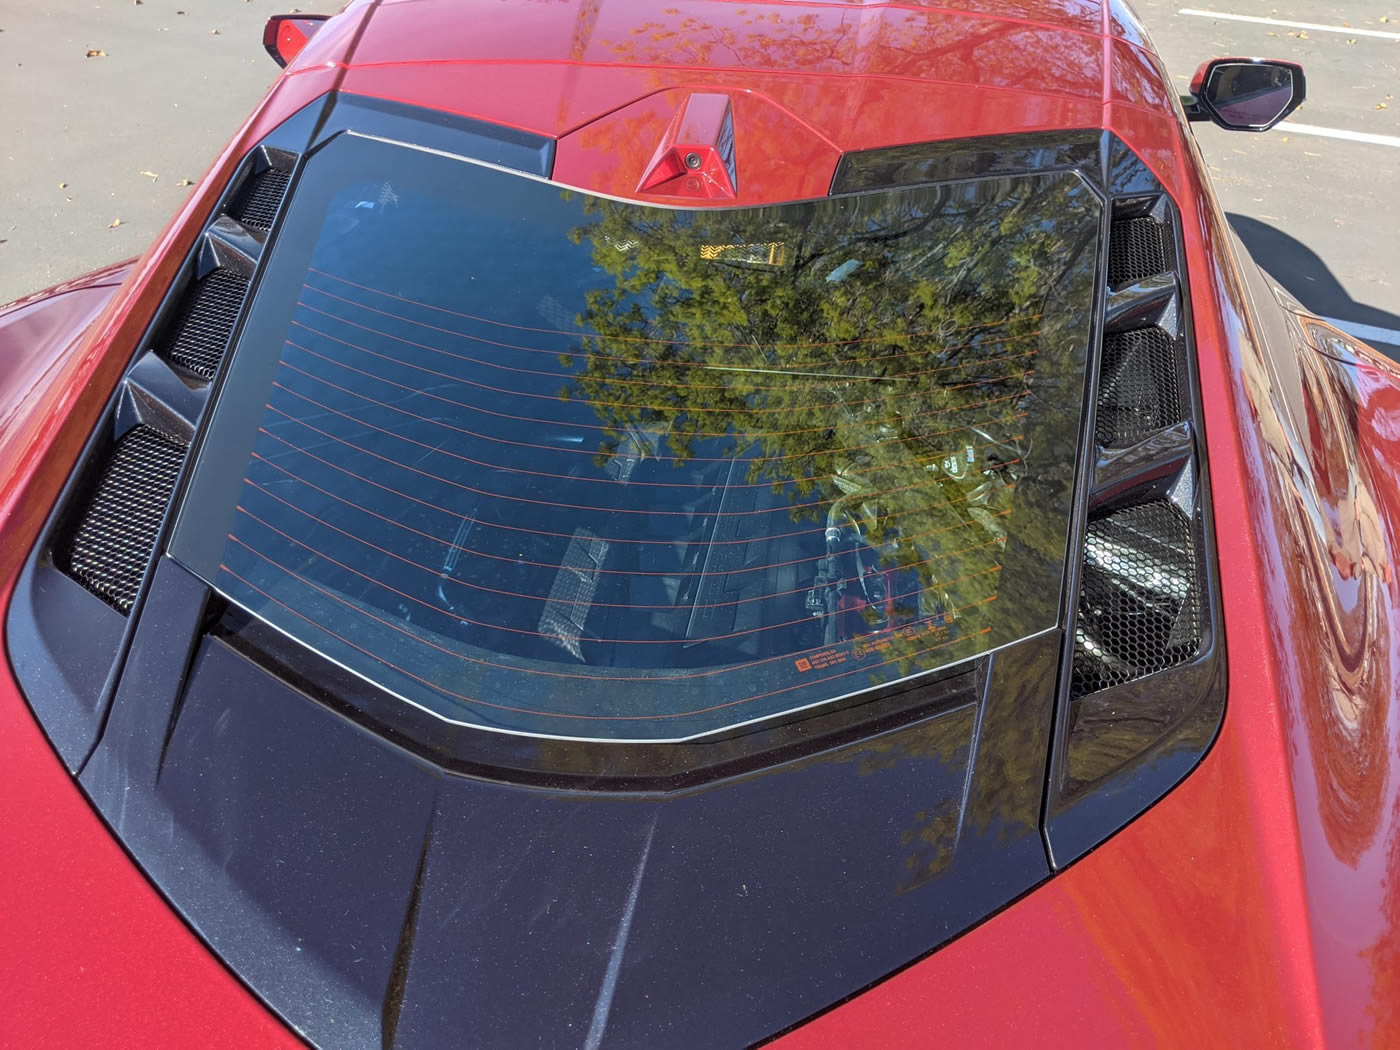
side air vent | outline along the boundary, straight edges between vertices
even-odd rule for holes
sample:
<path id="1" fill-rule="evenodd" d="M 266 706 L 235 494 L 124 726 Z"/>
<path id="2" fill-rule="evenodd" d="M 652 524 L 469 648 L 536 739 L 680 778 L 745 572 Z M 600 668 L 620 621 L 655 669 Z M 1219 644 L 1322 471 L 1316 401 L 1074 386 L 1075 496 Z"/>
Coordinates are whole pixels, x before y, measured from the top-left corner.
<path id="1" fill-rule="evenodd" d="M 58 529 L 52 546 L 54 566 L 123 614 L 130 613 L 156 547 L 165 511 L 215 378 L 228 351 L 267 239 L 254 231 L 270 229 L 283 201 L 295 155 L 260 147 L 245 163 L 244 172 L 200 237 L 147 342 L 148 350 L 129 366 L 116 397 L 109 423 L 116 443 L 98 447 L 96 467 L 89 467 L 66 526 Z"/>
<path id="2" fill-rule="evenodd" d="M 1193 659 L 1201 642 L 1201 604 L 1198 588 L 1196 546 L 1193 526 L 1169 500 L 1158 499 L 1119 509 L 1089 523 L 1085 545 L 1071 685 L 1072 696 L 1082 696 L 1154 674 Z"/>
<path id="3" fill-rule="evenodd" d="M 1178 422 L 1182 417 L 1179 370 L 1175 342 L 1161 327 L 1152 326 L 1106 335 L 1103 346 L 1099 402 L 1096 421 L 1096 438 L 1099 445 L 1106 447 L 1122 446 L 1142 440 L 1156 431 Z"/>
<path id="4" fill-rule="evenodd" d="M 1193 428 L 1189 425 L 1183 318 L 1174 247 L 1164 197 L 1154 196 L 1121 204 L 1110 228 L 1108 280 L 1110 290 L 1100 362 L 1094 434 L 1099 453 L 1083 547 L 1070 687 L 1074 699 L 1140 680 L 1196 658 L 1203 636 Z"/>
<path id="5" fill-rule="evenodd" d="M 1161 183 L 1126 145 L 1111 135 L 1105 137 L 1106 192 L 1111 206 L 1101 275 L 1103 303 L 1098 351 L 1091 378 L 1094 400 L 1087 478 L 1075 528 L 1078 556 L 1073 564 L 1044 825 L 1051 864 L 1061 869 L 1128 823 L 1187 775 L 1209 748 L 1224 715 L 1225 679 L 1208 478 L 1192 341 L 1191 306 L 1178 212 Z"/>
<path id="6" fill-rule="evenodd" d="M 153 551 L 159 529 L 187 448 L 146 425 L 139 425 L 120 437 L 103 469 L 93 496 L 72 531 L 66 550 L 56 552 L 61 566 L 82 585 L 122 613 L 130 611 Z"/>
<path id="7" fill-rule="evenodd" d="M 248 179 L 229 208 L 229 214 L 244 227 L 262 231 L 270 230 L 278 212 L 290 178 L 290 171 L 274 168 L 268 168 Z"/>
<path id="8" fill-rule="evenodd" d="M 225 352 L 248 288 L 248 276 L 229 268 L 219 268 L 194 281 L 181 300 L 167 338 L 158 351 L 164 358 L 206 380 L 213 378 Z"/>
<path id="9" fill-rule="evenodd" d="M 1165 272 L 1167 268 L 1167 258 L 1164 226 L 1153 217 L 1134 217 L 1114 221 L 1111 226 L 1108 281 L 1110 285 L 1116 287 L 1141 280 Z"/>

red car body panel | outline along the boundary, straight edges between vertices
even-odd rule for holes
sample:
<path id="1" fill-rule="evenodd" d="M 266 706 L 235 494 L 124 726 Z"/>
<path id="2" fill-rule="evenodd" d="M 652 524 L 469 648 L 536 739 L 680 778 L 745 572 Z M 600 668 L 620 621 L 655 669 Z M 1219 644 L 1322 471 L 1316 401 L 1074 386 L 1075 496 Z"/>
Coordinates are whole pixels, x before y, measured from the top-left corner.
<path id="1" fill-rule="evenodd" d="M 1400 521 L 1400 377 L 1392 365 L 1331 332 L 1283 317 L 1234 248 L 1164 74 L 1128 11 L 1078 0 L 1027 3 L 1014 18 L 910 4 L 691 3 L 661 11 L 634 3 L 470 8 L 431 1 L 356 5 L 317 34 L 119 290 L 109 274 L 0 316 L 0 355 L 28 343 L 24 367 L 0 371 L 0 602 L 196 231 L 242 155 L 265 131 L 326 92 L 338 89 L 439 108 L 559 137 L 559 181 L 633 196 L 678 91 L 724 87 L 753 96 L 736 115 L 741 203 L 824 194 L 840 151 L 904 142 L 1073 127 L 1110 127 L 1141 156 L 1176 200 L 1184 226 L 1231 676 L 1226 718 L 1217 743 L 1188 780 L 1103 846 L 952 944 L 782 1038 L 778 1046 L 1400 1046 L 1400 782 L 1388 765 L 1400 742 L 1394 703 L 1400 595 L 1392 566 Z M 9 675 L 0 682 L 0 750 L 8 777 L 0 821 L 1 1045 L 299 1045 L 177 919 L 108 833 L 46 742 Z M 783 23 L 802 47 L 771 54 Z"/>
<path id="2" fill-rule="evenodd" d="M 1229 705 L 1220 737 L 1197 771 L 1173 793 L 1099 850 L 961 940 L 782 1041 L 783 1046 L 883 1045 L 929 1029 L 959 1045 L 1274 1046 L 1395 1046 L 1400 1034 L 1400 809 L 1388 765 L 1397 748 L 1394 695 L 1396 646 L 1394 571 L 1400 375 L 1392 364 L 1354 343 L 1345 361 L 1300 341 L 1297 355 L 1267 353 L 1231 258 L 1230 241 L 1212 206 L 1188 238 L 1194 297 L 1221 304 L 1220 324 L 1196 312 L 1231 670 Z"/>
<path id="3" fill-rule="evenodd" d="M 689 3 L 662 7 L 575 0 L 562 7 L 522 5 L 504 19 L 495 4 L 452 5 L 453 16 L 426 29 L 423 4 L 383 3 L 354 47 L 343 59 L 343 90 L 438 109 L 560 139 L 553 178 L 560 183 L 631 197 L 684 92 L 734 91 L 736 154 L 740 159 L 738 203 L 758 204 L 824 195 L 841 152 L 903 143 L 1117 124 L 1108 112 L 1136 110 L 1158 121 L 1172 104 L 1152 55 L 1120 36 L 1126 24 L 1091 4 L 1038 3 L 1022 18 L 963 9 L 900 3 Z"/>
<path id="4" fill-rule="evenodd" d="M 0 796 L 0 934 L 6 949 L 0 955 L 0 1045 L 7 1047 L 159 1047 L 256 1048 L 303 1045 L 235 979 L 171 910 L 111 836 L 50 747 L 8 674 L 0 684 L 0 762 L 4 765 L 6 789 Z"/>

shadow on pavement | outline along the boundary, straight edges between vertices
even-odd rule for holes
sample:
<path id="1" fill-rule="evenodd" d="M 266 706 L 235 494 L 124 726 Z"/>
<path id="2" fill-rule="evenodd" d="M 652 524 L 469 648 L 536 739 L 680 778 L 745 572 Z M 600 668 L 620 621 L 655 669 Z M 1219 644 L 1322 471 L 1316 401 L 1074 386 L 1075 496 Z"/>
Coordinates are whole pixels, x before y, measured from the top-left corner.
<path id="1" fill-rule="evenodd" d="M 1300 241 L 1267 224 L 1246 216 L 1230 213 L 1227 219 L 1256 262 L 1307 309 L 1321 316 L 1355 324 L 1394 330 L 1400 329 L 1400 315 L 1355 302 L 1317 254 Z M 1389 342 L 1380 345 L 1391 357 L 1400 358 L 1400 344 Z"/>

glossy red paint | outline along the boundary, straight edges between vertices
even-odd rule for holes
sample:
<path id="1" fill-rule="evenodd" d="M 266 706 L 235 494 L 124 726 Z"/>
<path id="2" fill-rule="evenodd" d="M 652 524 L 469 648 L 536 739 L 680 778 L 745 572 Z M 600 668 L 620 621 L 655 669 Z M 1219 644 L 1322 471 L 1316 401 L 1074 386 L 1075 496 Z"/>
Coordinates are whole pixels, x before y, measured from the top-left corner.
<path id="1" fill-rule="evenodd" d="M 109 834 L 48 745 L 8 675 L 0 681 L 0 762 L 5 770 L 5 790 L 0 793 L 0 963 L 0 1047 L 23 1047 L 270 1048 L 303 1046 L 236 981 L 179 920 Z"/>
<path id="2" fill-rule="evenodd" d="M 328 17 L 323 15 L 307 16 L 275 15 L 270 18 L 264 29 L 263 42 L 265 51 L 281 66 L 285 66 L 299 54 Z"/>
<path id="3" fill-rule="evenodd" d="M 4 365 L 0 380 L 0 477 L 17 477 L 25 450 L 21 427 L 26 418 L 32 391 L 45 384 L 46 377 L 57 368 L 111 299 L 115 289 L 132 269 L 130 260 L 34 294 L 0 308 L 0 336 Z"/>
<path id="4" fill-rule="evenodd" d="M 1294 323 L 1293 336 L 1259 329 L 1274 304 L 1252 305 L 1243 278 L 1253 263 L 1237 257 L 1188 131 L 1174 120 L 1119 133 L 1166 178 L 1169 163 L 1178 170 L 1213 489 L 1231 683 L 1226 720 L 1212 752 L 1180 787 L 1104 846 L 959 941 L 776 1043 L 783 1048 L 902 1045 L 925 1039 L 955 1046 L 1335 1047 L 1400 1046 L 1400 794 L 1388 767 L 1400 744 L 1394 701 L 1400 621 L 1394 566 L 1400 519 L 1400 372 L 1373 352 L 1314 323 Z"/>
<path id="5" fill-rule="evenodd" d="M 569 0 L 563 5 L 519 5 L 507 19 L 487 0 L 451 5 L 452 18 L 434 18 L 442 2 L 383 3 L 347 57 L 344 90 L 452 112 L 559 138 L 554 178 L 564 184 L 643 199 L 648 165 L 684 98 L 691 92 L 725 92 L 734 105 L 737 162 L 743 171 L 735 201 L 749 205 L 824 195 L 840 152 L 904 143 L 983 135 L 1102 126 L 1105 106 L 1141 108 L 1146 116 L 1170 104 L 1153 56 L 1134 43 L 1136 23 L 1085 0 L 1016 4 L 837 3 L 766 0 L 753 4 L 694 0 L 659 7 L 630 0 Z"/>
<path id="6" fill-rule="evenodd" d="M 732 97 L 738 187 L 730 196 L 707 199 L 714 204 L 752 203 L 763 200 L 794 200 L 826 195 L 841 151 L 789 112 L 758 92 L 747 92 Z M 650 144 L 654 155 L 665 141 L 669 126 L 693 93 L 684 89 L 673 89 L 650 95 L 558 141 L 554 170 L 568 172 L 567 182 L 611 195 L 637 197 L 663 203 L 682 203 L 666 186 L 647 187 L 646 181 L 651 168 L 651 156 L 643 156 L 636 143 Z M 686 206 L 705 205 L 707 198 L 685 198 Z M 618 164 L 619 155 L 629 158 L 626 163 Z"/>
<path id="7" fill-rule="evenodd" d="M 636 192 L 651 195 L 671 195 L 681 198 L 723 198 L 732 200 L 735 195 L 736 174 L 731 168 L 733 152 L 733 128 L 732 107 L 727 95 L 720 93 L 692 93 L 683 100 L 646 170 Z"/>
<path id="8" fill-rule="evenodd" d="M 0 315 L 0 342 L 41 315 L 54 320 L 18 373 L 0 378 L 0 581 L 9 581 L 214 197 L 252 142 L 302 105 L 337 87 L 558 135 L 562 181 L 631 195 L 683 95 L 721 90 L 733 100 L 743 202 L 820 195 L 841 151 L 912 141 L 1057 128 L 1109 126 L 1141 156 L 1177 200 L 1183 220 L 1216 519 L 1231 684 L 1226 720 L 1212 752 L 1177 790 L 1101 848 L 951 945 L 784 1038 L 777 1046 L 1148 1046 L 1400 1046 L 1400 779 L 1390 769 L 1400 738 L 1393 696 L 1400 656 L 1400 593 L 1394 569 L 1400 509 L 1400 374 L 1338 333 L 1298 319 L 1285 331 L 1261 330 L 1266 290 L 1251 293 L 1171 88 L 1132 14 L 1116 0 L 967 0 L 956 10 L 915 3 L 684 3 L 671 8 L 579 0 L 547 7 L 418 3 L 358 3 L 316 35 L 105 309 L 101 281 L 70 289 L 43 312 Z M 126 860 L 52 755 L 8 676 L 0 684 L 0 745 L 9 787 L 0 805 L 0 936 L 6 945 L 0 1042 L 18 1045 L 279 1045 L 292 1040 L 206 952 Z"/>

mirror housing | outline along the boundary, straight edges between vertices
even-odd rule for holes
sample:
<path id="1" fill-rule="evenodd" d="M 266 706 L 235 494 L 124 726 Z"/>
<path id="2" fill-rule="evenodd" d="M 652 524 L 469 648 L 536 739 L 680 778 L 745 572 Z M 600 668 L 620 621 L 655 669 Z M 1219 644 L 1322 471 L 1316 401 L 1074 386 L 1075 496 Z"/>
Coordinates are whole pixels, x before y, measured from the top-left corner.
<path id="1" fill-rule="evenodd" d="M 265 25 L 263 37 L 264 48 L 280 67 L 284 67 L 298 55 L 312 36 L 330 16 L 325 14 L 289 14 L 271 16 Z"/>
<path id="2" fill-rule="evenodd" d="M 1300 64 L 1278 60 L 1255 58 L 1226 57 L 1207 61 L 1197 71 L 1191 83 L 1191 96 L 1183 99 L 1187 118 L 1192 121 L 1210 119 L 1225 129 L 1260 132 L 1268 130 L 1292 113 L 1306 98 L 1305 72 Z"/>

